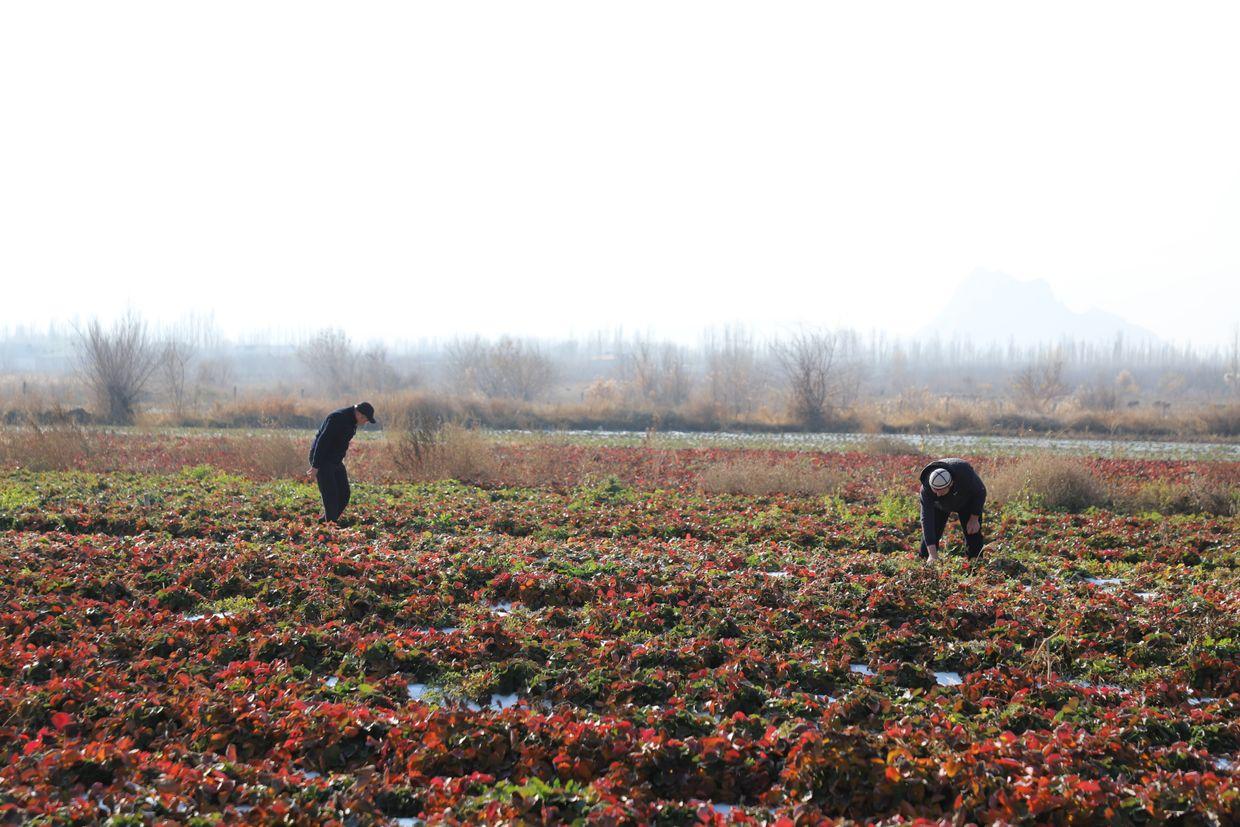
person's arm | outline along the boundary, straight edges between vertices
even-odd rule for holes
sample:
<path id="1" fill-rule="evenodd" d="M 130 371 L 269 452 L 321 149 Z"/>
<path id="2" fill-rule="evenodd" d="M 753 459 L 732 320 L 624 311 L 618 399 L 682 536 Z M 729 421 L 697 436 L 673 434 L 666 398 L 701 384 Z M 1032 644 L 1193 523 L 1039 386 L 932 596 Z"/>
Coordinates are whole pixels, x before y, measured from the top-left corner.
<path id="1" fill-rule="evenodd" d="M 981 517 L 987 496 L 987 490 L 979 475 L 970 466 L 970 473 L 973 492 L 968 508 L 968 512 L 970 516 Z"/>
<path id="2" fill-rule="evenodd" d="M 320 427 L 316 433 L 311 445 L 308 457 L 308 462 L 311 468 L 314 469 L 317 449 L 323 430 L 325 423 L 320 425 Z"/>
<path id="3" fill-rule="evenodd" d="M 980 530 L 980 519 L 983 513 L 987 494 L 987 490 L 979 475 L 970 466 L 970 471 L 973 494 L 967 506 L 967 512 L 966 533 L 975 534 Z"/>
<path id="4" fill-rule="evenodd" d="M 920 500 L 921 520 L 923 535 L 923 541 L 928 548 L 937 545 L 937 537 L 932 536 L 934 519 L 933 510 L 933 505 L 929 500 L 927 492 L 924 486 L 922 486 L 919 499 Z"/>
<path id="5" fill-rule="evenodd" d="M 312 469 L 318 469 L 325 455 L 329 452 L 333 439 L 334 424 L 330 415 L 320 427 L 310 451 L 310 464 Z"/>

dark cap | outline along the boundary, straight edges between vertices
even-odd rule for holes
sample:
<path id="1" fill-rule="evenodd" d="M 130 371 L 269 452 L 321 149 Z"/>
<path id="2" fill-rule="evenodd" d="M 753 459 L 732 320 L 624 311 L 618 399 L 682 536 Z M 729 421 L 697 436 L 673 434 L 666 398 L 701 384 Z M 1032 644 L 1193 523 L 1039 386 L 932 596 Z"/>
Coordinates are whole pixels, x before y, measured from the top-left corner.
<path id="1" fill-rule="evenodd" d="M 376 422 L 374 415 L 374 407 L 368 402 L 362 402 L 355 406 L 356 410 L 363 414 L 371 424 L 375 424 Z"/>

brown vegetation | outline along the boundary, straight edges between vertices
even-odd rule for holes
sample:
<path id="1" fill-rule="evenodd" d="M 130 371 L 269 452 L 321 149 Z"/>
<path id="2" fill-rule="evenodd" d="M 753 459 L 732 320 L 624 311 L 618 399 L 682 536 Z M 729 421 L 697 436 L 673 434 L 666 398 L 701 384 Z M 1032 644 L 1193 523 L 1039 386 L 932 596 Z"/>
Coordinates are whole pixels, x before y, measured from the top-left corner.
<path id="1" fill-rule="evenodd" d="M 388 400 L 384 410 L 386 455 L 394 475 L 399 479 L 418 482 L 442 479 L 456 479 L 463 482 L 487 484 L 496 481 L 498 466 L 493 446 L 482 433 L 459 424 L 452 410 L 434 400 L 419 395 Z"/>
<path id="2" fill-rule="evenodd" d="M 0 427 L 0 464 L 35 471 L 60 471 L 78 468 L 93 452 L 94 435 L 91 430 L 68 419 L 50 423 L 29 419 L 24 427 Z"/>
<path id="3" fill-rule="evenodd" d="M 1196 474 L 1188 482 L 1170 482 L 1155 480 L 1142 483 L 1132 494 L 1116 498 L 1116 509 L 1134 513 L 1155 512 L 1163 514 L 1210 514 L 1218 516 L 1229 516 L 1240 514 L 1240 491 L 1221 482 Z"/>
<path id="4" fill-rule="evenodd" d="M 1163 514 L 1208 514 L 1228 516 L 1240 513 L 1240 490 L 1226 482 L 1197 473 L 1180 480 L 1149 479 L 1138 482 L 1104 479 L 1093 472 L 1087 463 L 1077 458 L 1042 453 L 1028 455 L 1011 462 L 1000 464 L 986 476 L 986 483 L 991 500 L 997 504 L 1025 502 L 1033 506 L 1068 512 L 1079 512 L 1092 507 L 1131 513 L 1156 512 Z"/>
<path id="5" fill-rule="evenodd" d="M 1094 476 L 1086 466 L 1074 458 L 1044 454 L 1034 454 L 1001 466 L 988 477 L 986 484 L 990 498 L 999 503 L 1026 501 L 1037 507 L 1063 511 L 1080 511 L 1092 506 L 1105 507 L 1113 500 L 1106 484 Z"/>
<path id="6" fill-rule="evenodd" d="M 95 319 L 80 333 L 77 345 L 78 370 L 81 377 L 94 395 L 97 409 L 106 422 L 114 424 L 129 424 L 133 422 L 141 396 L 158 364 L 158 353 L 147 332 L 146 324 L 134 315 L 122 317 L 108 331 Z"/>
<path id="7" fill-rule="evenodd" d="M 1170 412 L 1142 408 L 1095 411 L 1062 405 L 1054 415 L 1028 413 L 997 402 L 968 403 L 927 399 L 921 408 L 881 401 L 862 401 L 826 416 L 821 425 L 823 431 L 876 434 L 928 434 L 1031 435 L 1215 440 L 1240 438 L 1240 403 L 1219 403 L 1183 408 Z M 529 402 L 419 391 L 392 398 L 418 397 L 448 413 L 448 419 L 472 426 L 496 429 L 670 431 L 703 432 L 726 430 L 753 432 L 803 431 L 805 426 L 765 407 L 743 416 L 729 415 L 724 408 L 693 401 L 672 410 L 633 404 L 608 381 L 588 390 L 580 402 Z M 267 394 L 218 401 L 201 410 L 147 412 L 137 420 L 149 426 L 225 428 L 315 428 L 328 411 L 353 400 L 345 398 L 302 398 Z M 21 424 L 31 412 L 40 419 L 59 416 L 57 407 L 11 397 L 9 403 L 0 402 L 0 417 L 10 424 Z M 105 419 L 77 410 L 77 421 L 104 423 Z M 372 399 L 380 412 L 390 409 L 390 398 L 379 396 Z"/>
<path id="8" fill-rule="evenodd" d="M 305 439 L 299 439 L 283 434 L 263 434 L 253 438 L 249 455 L 253 476 L 260 479 L 282 479 L 295 478 L 305 475 L 309 469 L 308 448 Z"/>

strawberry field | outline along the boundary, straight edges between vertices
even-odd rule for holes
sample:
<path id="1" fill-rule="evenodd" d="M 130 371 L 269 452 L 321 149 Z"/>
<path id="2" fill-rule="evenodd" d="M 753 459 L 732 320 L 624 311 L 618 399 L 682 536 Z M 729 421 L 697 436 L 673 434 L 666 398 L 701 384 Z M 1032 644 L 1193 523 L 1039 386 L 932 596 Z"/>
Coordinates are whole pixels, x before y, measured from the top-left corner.
<path id="1" fill-rule="evenodd" d="M 1018 503 L 987 513 L 988 552 L 981 561 L 964 561 L 954 524 L 946 537 L 953 553 L 935 569 L 914 559 L 919 530 L 913 487 L 918 457 L 822 454 L 813 461 L 841 467 L 852 481 L 830 496 L 705 494 L 692 484 L 700 454 L 611 447 L 604 456 L 618 476 L 575 485 L 483 488 L 454 483 L 357 485 L 345 527 L 318 526 L 316 490 L 301 483 L 168 465 L 152 454 L 141 473 L 3 471 L 0 480 L 0 820 L 17 824 L 415 823 L 796 824 L 855 822 L 1222 824 L 1240 821 L 1240 517 L 1200 514 L 1060 512 Z M 1239 464 L 1097 460 L 1097 474 L 1117 481 L 1205 475 L 1234 486 Z"/>

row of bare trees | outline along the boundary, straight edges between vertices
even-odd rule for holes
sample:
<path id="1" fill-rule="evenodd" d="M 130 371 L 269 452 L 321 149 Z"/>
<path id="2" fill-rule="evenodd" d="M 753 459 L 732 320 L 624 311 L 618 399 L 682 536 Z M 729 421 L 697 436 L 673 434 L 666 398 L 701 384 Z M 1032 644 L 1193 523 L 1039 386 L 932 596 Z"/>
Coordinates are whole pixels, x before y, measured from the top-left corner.
<path id="1" fill-rule="evenodd" d="M 93 398 L 96 411 L 105 422 L 124 425 L 133 422 L 141 400 L 158 384 L 173 414 L 179 417 L 195 404 L 204 383 L 228 380 L 228 371 L 213 363 L 198 363 L 198 347 L 190 337 L 156 337 L 142 318 L 129 313 L 107 327 L 94 319 L 79 331 L 75 350 L 77 371 Z M 343 332 L 325 329 L 296 350 L 298 357 L 319 391 L 336 395 L 364 390 L 382 393 L 394 390 L 401 381 L 382 346 L 357 349 Z"/>
<path id="2" fill-rule="evenodd" d="M 154 340 L 142 318 L 128 314 L 108 329 L 95 319 L 81 332 L 78 347 L 78 370 L 93 393 L 99 413 L 111 423 L 132 423 L 141 399 L 153 378 L 159 377 L 174 412 L 181 415 L 190 403 L 190 367 L 195 357 L 195 347 L 182 339 Z M 493 343 L 475 337 L 453 341 L 446 349 L 446 364 L 457 392 L 530 402 L 544 397 L 555 379 L 554 362 L 533 343 L 505 337 Z M 821 426 L 841 397 L 843 371 L 837 359 L 839 339 L 836 334 L 806 330 L 770 346 L 786 380 L 792 414 L 809 427 Z M 337 395 L 363 390 L 382 393 L 394 389 L 400 380 L 381 345 L 359 350 L 341 330 L 323 330 L 296 350 L 300 361 L 322 391 Z M 758 351 L 751 337 L 740 328 L 726 328 L 708 340 L 706 350 L 706 381 L 712 403 L 733 417 L 751 412 L 758 389 Z M 688 402 L 693 380 L 683 347 L 638 337 L 622 361 L 623 378 L 640 400 L 654 406 L 675 408 Z"/>
<path id="3" fill-rule="evenodd" d="M 591 361 L 592 376 L 565 376 L 569 363 L 534 341 L 504 337 L 492 342 L 478 337 L 456 339 L 439 350 L 439 363 L 447 385 L 458 395 L 529 402 L 574 398 L 566 389 L 575 381 L 579 388 L 593 381 L 583 397 L 605 407 L 635 406 L 655 411 L 708 404 L 719 422 L 743 420 L 760 408 L 786 407 L 790 419 L 808 428 L 824 428 L 856 401 L 867 369 L 866 350 L 854 334 L 807 328 L 761 344 L 741 325 L 708 331 L 698 351 L 643 335 L 616 341 L 611 371 Z M 94 320 L 78 331 L 77 366 L 101 419 L 120 424 L 132 422 L 143 398 L 158 388 L 169 409 L 178 416 L 197 406 L 205 382 L 221 380 L 202 356 L 202 331 L 192 336 L 155 335 L 141 318 L 131 314 L 106 327 Z M 396 370 L 384 345 L 358 346 L 341 330 L 322 330 L 294 351 L 316 395 L 383 394 L 408 386 L 411 379 Z M 1071 396 L 1082 410 L 1110 411 L 1133 404 L 1142 391 L 1128 370 L 1086 381 L 1065 379 L 1065 357 L 1055 350 L 1009 375 L 1008 397 L 1027 412 L 1052 413 Z M 929 393 L 924 370 L 899 358 L 886 368 L 902 398 L 919 389 Z M 1230 392 L 1240 396 L 1240 336 L 1238 332 L 1222 377 Z M 1170 375 L 1155 390 L 1167 399 L 1182 391 L 1184 378 Z"/>

